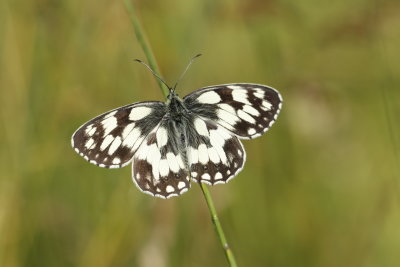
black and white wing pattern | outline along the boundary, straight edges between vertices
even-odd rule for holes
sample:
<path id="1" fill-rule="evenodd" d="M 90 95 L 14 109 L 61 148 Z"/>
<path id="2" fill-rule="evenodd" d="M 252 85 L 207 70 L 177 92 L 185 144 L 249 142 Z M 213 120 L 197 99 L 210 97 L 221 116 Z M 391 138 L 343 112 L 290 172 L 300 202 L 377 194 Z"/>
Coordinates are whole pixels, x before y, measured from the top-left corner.
<path id="1" fill-rule="evenodd" d="M 190 182 L 183 137 L 180 139 L 180 133 L 182 129 L 175 126 L 176 122 L 165 117 L 149 134 L 134 155 L 132 170 L 133 179 L 137 186 L 144 192 L 153 196 L 164 198 L 169 198 L 173 196 L 177 196 L 187 192 L 190 187 Z"/>
<path id="2" fill-rule="evenodd" d="M 156 127 L 166 113 L 166 105 L 161 102 L 140 102 L 138 103 L 124 106 L 105 113 L 91 120 L 83 125 L 73 134 L 71 142 L 75 151 L 89 162 L 101 167 L 112 168 L 118 168 L 128 165 L 133 156 L 149 133 Z"/>
<path id="3" fill-rule="evenodd" d="M 181 195 L 190 189 L 190 179 L 212 185 L 227 182 L 241 171 L 246 159 L 246 153 L 239 139 L 249 139 L 259 136 L 268 130 L 276 120 L 282 106 L 282 99 L 279 93 L 274 89 L 263 85 L 253 84 L 227 84 L 202 88 L 188 95 L 182 101 L 171 88 L 167 103 L 157 102 L 141 102 L 118 108 L 103 114 L 89 121 L 79 128 L 72 136 L 72 145 L 76 152 L 88 161 L 101 167 L 116 168 L 125 166 L 132 161 L 132 179 L 140 190 L 153 196 L 164 198 Z"/>
<path id="4" fill-rule="evenodd" d="M 270 87 L 264 85 L 241 83 L 229 84 L 213 86 L 202 88 L 188 95 L 184 98 L 184 102 L 189 110 L 199 115 L 212 120 L 235 135 L 242 139 L 250 139 L 260 136 L 270 128 L 276 120 L 281 108 L 282 103 L 282 99 L 278 91 Z"/>
<path id="5" fill-rule="evenodd" d="M 206 183 L 212 185 L 220 183 L 225 183 L 238 174 L 242 169 L 246 159 L 246 153 L 241 143 L 235 135 L 233 135 L 221 126 L 217 125 L 214 121 L 195 115 L 192 124 L 186 130 L 188 133 L 188 146 L 186 151 L 191 178 L 196 181 Z"/>

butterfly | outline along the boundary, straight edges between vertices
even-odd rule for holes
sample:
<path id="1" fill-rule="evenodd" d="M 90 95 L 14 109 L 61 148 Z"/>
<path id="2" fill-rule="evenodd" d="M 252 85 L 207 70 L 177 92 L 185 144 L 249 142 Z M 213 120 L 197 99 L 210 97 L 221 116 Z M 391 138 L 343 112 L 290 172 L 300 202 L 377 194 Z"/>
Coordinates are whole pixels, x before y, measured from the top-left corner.
<path id="1" fill-rule="evenodd" d="M 226 183 L 241 171 L 246 159 L 246 153 L 239 139 L 253 139 L 265 133 L 275 122 L 282 106 L 282 98 L 278 91 L 268 86 L 248 83 L 234 83 L 204 87 L 193 92 L 181 99 L 173 88 L 169 87 L 169 94 L 165 103 L 157 101 L 139 102 L 114 109 L 96 117 L 79 127 L 72 137 L 72 146 L 78 154 L 88 161 L 100 167 L 111 168 L 120 168 L 132 163 L 132 179 L 141 191 L 156 197 L 167 198 L 184 194 L 191 186 L 191 180 L 211 185 Z"/>

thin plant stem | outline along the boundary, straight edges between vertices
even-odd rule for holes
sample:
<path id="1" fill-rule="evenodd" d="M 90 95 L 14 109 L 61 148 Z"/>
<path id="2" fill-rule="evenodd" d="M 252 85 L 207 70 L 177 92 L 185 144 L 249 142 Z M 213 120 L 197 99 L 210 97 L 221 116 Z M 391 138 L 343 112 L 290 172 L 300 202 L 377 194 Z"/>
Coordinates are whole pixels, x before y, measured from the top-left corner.
<path id="1" fill-rule="evenodd" d="M 134 7 L 130 0 L 124 0 L 124 3 L 128 12 L 130 18 L 133 25 L 135 34 L 138 41 L 147 59 L 148 63 L 151 68 L 157 75 L 162 76 L 158 74 L 160 73 L 160 72 L 156 61 L 151 49 L 150 45 L 147 40 L 144 34 L 144 32 L 136 14 L 135 11 Z M 164 96 L 167 97 L 169 93 L 168 89 L 161 81 L 157 79 L 157 82 Z"/>
<path id="2" fill-rule="evenodd" d="M 218 238 L 225 253 L 227 259 L 231 267 L 238 267 L 233 253 L 229 246 L 221 224 L 218 217 L 211 195 L 206 185 L 202 183 L 199 183 L 200 187 L 202 191 L 207 204 L 207 206 L 211 215 L 211 220 L 215 228 Z M 152 52 L 149 44 L 146 39 L 142 28 L 136 15 L 134 7 L 130 0 L 123 0 L 132 23 L 134 27 L 136 37 L 142 48 L 144 52 L 150 66 L 157 75 L 161 76 L 160 72 L 154 56 Z M 161 81 L 157 80 L 159 86 L 161 90 L 165 97 L 168 95 L 169 91 L 168 89 Z"/>
<path id="3" fill-rule="evenodd" d="M 223 247 L 226 257 L 230 265 L 236 267 L 237 265 L 233 252 L 229 246 L 221 224 L 218 217 L 211 195 L 207 187 L 208 186 L 203 183 L 199 183 L 200 186 L 208 206 L 211 216 L 212 223 L 213 223 L 222 247 Z"/>

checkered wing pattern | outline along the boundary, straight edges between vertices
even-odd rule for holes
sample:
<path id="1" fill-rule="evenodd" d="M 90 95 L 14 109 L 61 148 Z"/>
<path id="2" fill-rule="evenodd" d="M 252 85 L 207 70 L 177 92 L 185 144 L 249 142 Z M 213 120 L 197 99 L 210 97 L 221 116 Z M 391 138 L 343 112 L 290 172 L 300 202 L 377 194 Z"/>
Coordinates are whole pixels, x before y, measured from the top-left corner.
<path id="1" fill-rule="evenodd" d="M 73 134 L 71 142 L 73 147 L 77 153 L 91 163 L 101 167 L 112 168 L 118 168 L 128 165 L 133 156 L 149 133 L 155 128 L 165 114 L 166 105 L 161 102 L 140 102 L 115 109 L 105 113 L 91 120 L 83 125 Z"/>
<path id="2" fill-rule="evenodd" d="M 121 107 L 100 115 L 81 126 L 72 136 L 72 145 L 76 152 L 88 161 L 101 167 L 114 168 L 122 167 L 133 161 L 132 168 L 132 179 L 141 191 L 156 197 L 167 198 L 180 195 L 188 191 L 190 187 L 190 178 L 197 182 L 203 182 L 211 185 L 227 182 L 241 171 L 246 159 L 246 153 L 239 139 L 249 139 L 259 136 L 268 130 L 276 120 L 282 106 L 282 99 L 279 93 L 274 89 L 263 85 L 253 84 L 227 84 L 202 88 L 188 95 L 182 101 L 171 88 L 167 103 L 155 102 L 142 102 Z"/>
<path id="3" fill-rule="evenodd" d="M 190 187 L 190 183 L 185 151 L 183 146 L 184 142 L 179 136 L 180 128 L 176 128 L 174 121 L 166 119 L 160 122 L 150 133 L 134 155 L 133 164 L 133 179 L 139 189 L 148 194 L 163 198 L 169 198 L 173 196 L 177 196 L 187 192 Z"/>
<path id="4" fill-rule="evenodd" d="M 186 151 L 190 172 L 192 179 L 198 182 L 203 182 L 212 185 L 220 183 L 225 183 L 238 174 L 242 170 L 246 157 L 245 151 L 241 143 L 237 137 L 229 132 L 223 127 L 218 125 L 213 121 L 196 115 L 192 124 L 186 130 L 189 134 L 188 146 Z"/>
<path id="5" fill-rule="evenodd" d="M 198 90 L 185 97 L 184 101 L 189 110 L 213 121 L 238 137 L 244 139 L 249 139 L 257 137 L 261 135 L 269 129 L 275 121 L 281 109 L 282 99 L 278 91 L 268 86 L 256 84 L 241 84 L 229 84 L 206 87 Z"/>

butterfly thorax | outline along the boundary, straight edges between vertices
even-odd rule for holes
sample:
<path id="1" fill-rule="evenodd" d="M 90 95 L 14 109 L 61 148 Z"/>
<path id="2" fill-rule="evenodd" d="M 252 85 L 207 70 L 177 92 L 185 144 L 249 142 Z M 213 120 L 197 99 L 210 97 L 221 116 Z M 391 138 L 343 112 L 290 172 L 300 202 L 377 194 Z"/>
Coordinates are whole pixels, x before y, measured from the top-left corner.
<path id="1" fill-rule="evenodd" d="M 175 121 L 181 121 L 184 116 L 189 113 L 184 103 L 179 97 L 176 93 L 173 92 L 172 91 L 168 97 L 167 104 L 167 114 L 169 118 Z"/>

